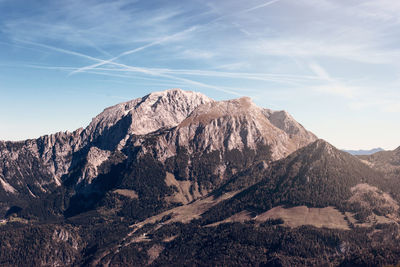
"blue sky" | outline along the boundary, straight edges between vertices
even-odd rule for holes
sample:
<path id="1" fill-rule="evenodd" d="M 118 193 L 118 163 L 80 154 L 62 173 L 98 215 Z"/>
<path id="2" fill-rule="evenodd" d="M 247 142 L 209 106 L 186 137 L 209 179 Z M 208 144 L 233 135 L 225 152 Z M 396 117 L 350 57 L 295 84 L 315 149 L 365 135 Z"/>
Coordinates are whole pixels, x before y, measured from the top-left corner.
<path id="1" fill-rule="evenodd" d="M 227 99 L 248 95 L 259 105 L 273 109 L 285 109 L 307 128 L 339 148 L 355 149 L 378 147 L 393 149 L 400 145 L 400 90 L 400 39 L 400 1 L 384 0 L 298 0 L 246 1 L 234 0 L 226 1 L 190 0 L 186 1 L 82 0 L 51 1 L 47 0 L 0 0 L 0 140 L 21 140 L 59 131 L 72 130 L 86 126 L 92 118 L 108 106 L 142 96 L 150 92 L 179 87 L 188 90 L 200 91 L 215 99 Z"/>

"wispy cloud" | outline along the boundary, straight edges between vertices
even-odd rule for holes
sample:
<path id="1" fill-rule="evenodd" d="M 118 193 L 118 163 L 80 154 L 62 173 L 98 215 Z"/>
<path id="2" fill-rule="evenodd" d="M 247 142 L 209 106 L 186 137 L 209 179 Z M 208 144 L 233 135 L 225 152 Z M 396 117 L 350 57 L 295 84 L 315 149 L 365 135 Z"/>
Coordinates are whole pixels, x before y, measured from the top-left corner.
<path id="1" fill-rule="evenodd" d="M 323 80 L 328 81 L 333 81 L 333 78 L 329 75 L 325 69 L 324 69 L 318 64 L 314 62 L 313 62 L 309 64 L 310 69 L 319 77 Z"/>
<path id="2" fill-rule="evenodd" d="M 320 57 L 318 58 L 328 58 L 346 60 L 351 60 L 357 62 L 375 64 L 385 64 L 393 62 L 395 58 L 399 58 L 400 50 L 396 49 L 391 50 L 377 50 L 364 44 L 350 43 L 337 43 L 322 39 L 318 40 L 313 40 L 290 37 L 286 39 L 285 38 L 261 40 L 257 42 L 249 42 L 246 49 L 251 50 L 257 53 L 265 55 L 285 57 L 298 57 L 303 59 Z"/>
<path id="3" fill-rule="evenodd" d="M 362 86 L 364 87 L 349 85 L 350 82 L 342 81 L 333 77 L 319 64 L 315 62 L 310 62 L 309 67 L 317 76 L 321 78 L 321 83 L 319 85 L 312 87 L 316 92 L 342 97 L 349 108 L 353 110 L 360 111 L 370 109 L 385 113 L 400 113 L 400 99 L 398 95 L 385 93 L 382 91 L 369 85 Z M 393 87 L 397 87 L 397 85 L 390 85 Z"/>
<path id="4" fill-rule="evenodd" d="M 359 88 L 346 85 L 342 82 L 338 80 L 333 78 L 324 68 L 315 62 L 313 62 L 309 64 L 310 69 L 323 81 L 325 82 L 324 84 L 320 85 L 314 87 L 314 90 L 319 92 L 331 94 L 344 97 L 347 98 L 354 98 L 358 93 Z"/>
<path id="5" fill-rule="evenodd" d="M 363 97 L 359 99 L 355 99 L 349 103 L 349 107 L 354 110 L 356 111 L 373 110 L 376 112 L 385 113 L 390 113 L 395 114 L 400 113 L 400 100 L 395 98 L 389 98 L 385 96 L 378 97 L 370 95 Z"/>

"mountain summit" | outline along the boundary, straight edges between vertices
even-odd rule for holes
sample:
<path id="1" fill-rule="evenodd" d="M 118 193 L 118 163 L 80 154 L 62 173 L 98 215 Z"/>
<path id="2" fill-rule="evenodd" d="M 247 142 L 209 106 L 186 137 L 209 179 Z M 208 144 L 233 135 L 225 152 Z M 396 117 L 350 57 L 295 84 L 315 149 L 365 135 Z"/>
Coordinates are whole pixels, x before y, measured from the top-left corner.
<path id="1" fill-rule="evenodd" d="M 165 91 L 152 93 L 137 99 L 115 105 L 106 109 L 100 114 L 94 118 L 90 124 L 85 130 L 86 134 L 92 140 L 102 135 L 103 132 L 113 127 L 124 118 L 128 118 L 131 122 L 125 134 L 130 135 L 143 135 L 164 128 L 170 128 L 177 125 L 193 112 L 194 109 L 203 104 L 209 103 L 215 101 L 200 93 L 188 91 L 184 91 L 180 89 L 171 89 Z"/>

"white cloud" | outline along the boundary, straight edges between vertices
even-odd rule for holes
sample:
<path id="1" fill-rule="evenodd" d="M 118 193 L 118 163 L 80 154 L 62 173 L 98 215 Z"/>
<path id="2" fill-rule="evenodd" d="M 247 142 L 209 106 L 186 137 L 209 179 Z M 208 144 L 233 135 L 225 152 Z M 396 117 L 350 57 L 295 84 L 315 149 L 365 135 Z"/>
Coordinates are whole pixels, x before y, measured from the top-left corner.
<path id="1" fill-rule="evenodd" d="M 309 68 L 325 83 L 314 87 L 315 91 L 334 95 L 341 96 L 347 98 L 352 98 L 356 97 L 359 93 L 359 88 L 346 85 L 342 82 L 338 80 L 333 78 L 323 67 L 315 62 L 311 62 L 313 63 L 309 63 Z"/>
<path id="2" fill-rule="evenodd" d="M 375 64 L 382 64 L 391 63 L 399 58 L 399 50 L 390 51 L 378 50 L 374 48 L 352 42 L 346 43 L 339 43 L 331 42 L 328 40 L 324 41 L 322 38 L 318 40 L 316 35 L 315 40 L 290 38 L 269 39 L 257 41 L 252 41 L 248 42 L 246 50 L 251 51 L 266 56 L 295 57 L 304 59 L 321 58 L 328 58 L 346 60 L 351 60 L 357 62 Z"/>

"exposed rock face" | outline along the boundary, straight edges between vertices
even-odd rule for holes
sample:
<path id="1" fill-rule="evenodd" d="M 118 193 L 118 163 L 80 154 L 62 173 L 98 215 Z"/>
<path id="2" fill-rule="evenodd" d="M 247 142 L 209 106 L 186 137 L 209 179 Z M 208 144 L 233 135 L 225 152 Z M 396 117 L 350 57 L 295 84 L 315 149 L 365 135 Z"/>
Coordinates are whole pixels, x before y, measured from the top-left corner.
<path id="1" fill-rule="evenodd" d="M 95 156 L 89 147 L 96 146 L 101 150 L 115 150 L 120 143 L 119 149 L 123 148 L 123 142 L 128 136 L 138 134 L 146 134 L 164 127 L 174 127 L 185 118 L 199 105 L 214 101 L 200 93 L 188 92 L 177 89 L 149 94 L 144 97 L 110 107 L 93 119 L 89 126 L 85 129 L 79 129 L 73 132 L 58 133 L 41 137 L 37 139 L 20 142 L 0 142 L 0 177 L 3 181 L 8 193 L 16 193 L 27 186 L 27 178 L 31 178 L 33 184 L 37 185 L 42 192 L 46 191 L 42 184 L 53 184 L 57 186 L 61 185 L 63 175 L 67 174 L 71 166 L 73 154 L 86 147 L 89 152 L 89 163 Z M 18 184 L 22 186 L 15 186 L 16 190 L 11 189 L 13 184 Z"/>
<path id="2" fill-rule="evenodd" d="M 286 156 L 299 148 L 316 140 L 316 136 L 307 131 L 288 114 L 284 112 L 285 116 L 274 116 L 283 112 L 274 112 L 269 110 L 271 116 L 267 116 L 264 110 L 258 107 L 247 97 L 239 98 L 239 99 L 217 102 L 211 102 L 201 105 L 197 108 L 175 128 L 161 136 L 157 143 L 158 157 L 162 161 L 175 155 L 178 148 L 185 147 L 190 154 L 199 151 L 205 151 L 207 152 L 218 151 L 224 152 L 236 149 L 241 151 L 245 148 L 256 150 L 258 145 L 270 145 L 272 152 L 272 159 L 276 160 Z"/>
<path id="3" fill-rule="evenodd" d="M 177 89 L 173 89 L 165 91 L 152 93 L 144 97 L 116 105 L 106 109 L 100 114 L 96 116 L 84 132 L 84 136 L 91 142 L 97 142 L 110 149 L 115 149 L 110 144 L 118 144 L 122 141 L 119 147 L 120 149 L 124 144 L 124 138 L 130 135 L 144 135 L 153 132 L 162 128 L 170 128 L 176 126 L 183 120 L 198 106 L 207 103 L 214 101 L 201 93 L 184 91 Z"/>
<path id="4" fill-rule="evenodd" d="M 102 113 L 95 117 L 86 129 L 79 129 L 71 133 L 67 132 L 44 136 L 37 139 L 20 142 L 0 142 L 0 192 L 7 197 L 20 194 L 36 197 L 50 192 L 64 183 L 66 179 L 80 185 L 89 185 L 98 176 L 101 165 L 111 161 L 109 156 L 116 151 L 120 151 L 129 162 L 135 161 L 135 157 L 150 154 L 157 161 L 179 167 L 166 167 L 176 174 L 180 172 L 177 179 L 192 180 L 194 187 L 200 176 L 195 166 L 207 161 L 210 166 L 210 173 L 203 175 L 209 179 L 208 189 L 217 179 L 222 180 L 234 173 L 240 167 L 244 167 L 243 162 L 260 159 L 272 161 L 286 156 L 301 147 L 315 140 L 315 136 L 306 130 L 284 111 L 277 112 L 259 108 L 248 98 L 217 102 L 199 93 L 174 89 L 155 93 L 105 109 Z M 182 169 L 177 162 L 184 153 L 188 158 L 188 163 Z M 259 147 L 268 148 L 271 155 L 267 155 L 266 149 L 260 151 Z M 72 171 L 77 178 L 70 179 Z M 200 188 L 196 191 L 202 192 L 207 189 Z"/>
<path id="5" fill-rule="evenodd" d="M 310 143 L 310 141 L 314 141 L 318 139 L 314 134 L 308 131 L 290 115 L 290 114 L 283 110 L 281 111 L 275 111 L 268 109 L 263 109 L 263 112 L 265 115 L 273 125 L 282 130 L 289 135 L 290 138 L 294 140 L 294 143 L 298 145 L 297 149 L 298 148 L 302 147 Z"/>
<path id="6" fill-rule="evenodd" d="M 98 168 L 102 165 L 101 164 L 107 160 L 111 154 L 111 152 L 107 150 L 102 150 L 96 147 L 91 147 L 86 157 L 86 163 L 83 170 L 82 175 L 78 180 L 78 184 L 79 184 L 84 181 L 85 183 L 90 184 L 94 178 L 98 176 L 99 174 Z"/>

